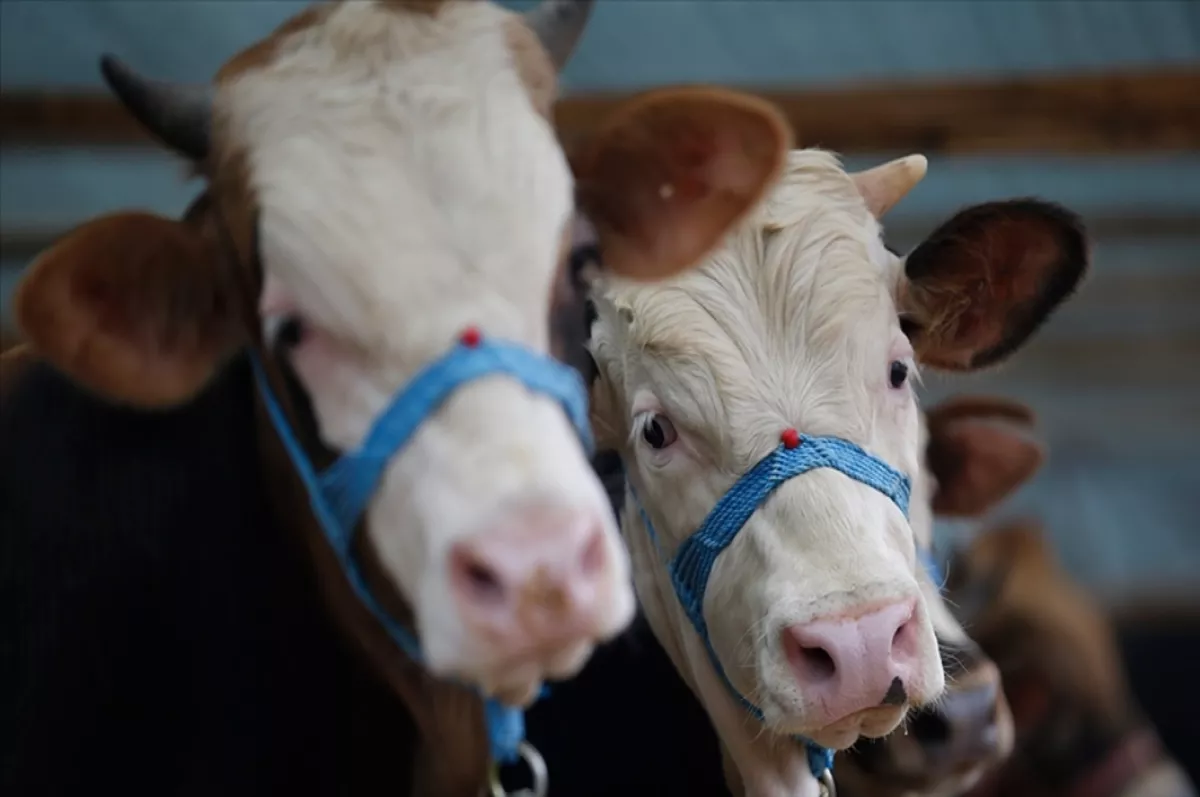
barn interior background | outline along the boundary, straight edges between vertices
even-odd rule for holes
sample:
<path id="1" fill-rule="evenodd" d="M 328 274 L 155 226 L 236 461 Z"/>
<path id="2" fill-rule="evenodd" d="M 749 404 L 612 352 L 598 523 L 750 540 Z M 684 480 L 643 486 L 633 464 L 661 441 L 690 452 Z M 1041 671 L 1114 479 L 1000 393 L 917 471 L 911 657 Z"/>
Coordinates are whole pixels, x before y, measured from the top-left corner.
<path id="1" fill-rule="evenodd" d="M 1081 292 L 1016 363 L 976 379 L 926 379 L 926 402 L 954 392 L 987 391 L 1022 399 L 1037 409 L 1050 452 L 1047 466 L 999 514 L 1035 512 L 1044 519 L 1069 570 L 1117 606 L 1145 600 L 1200 607 L 1200 308 L 1200 3 L 1187 0 L 971 0 L 750 1 L 606 0 L 599 3 L 583 41 L 567 70 L 558 123 L 567 139 L 586 132 L 623 93 L 669 82 L 711 82 L 758 90 L 779 102 L 791 117 L 802 143 L 842 151 L 853 168 L 916 151 L 930 156 L 929 176 L 887 219 L 889 240 L 904 250 L 964 203 L 1033 194 L 1063 203 L 1085 214 L 1095 242 L 1094 273 Z M 3 0 L 0 7 L 0 328 L 11 337 L 10 289 L 31 257 L 69 227 L 98 213 L 131 206 L 178 214 L 196 190 L 178 162 L 152 145 L 104 92 L 96 64 L 101 51 L 115 51 L 144 73 L 182 80 L 207 80 L 221 62 L 306 4 L 292 0 Z M 944 536 L 963 531 L 943 525 Z"/>

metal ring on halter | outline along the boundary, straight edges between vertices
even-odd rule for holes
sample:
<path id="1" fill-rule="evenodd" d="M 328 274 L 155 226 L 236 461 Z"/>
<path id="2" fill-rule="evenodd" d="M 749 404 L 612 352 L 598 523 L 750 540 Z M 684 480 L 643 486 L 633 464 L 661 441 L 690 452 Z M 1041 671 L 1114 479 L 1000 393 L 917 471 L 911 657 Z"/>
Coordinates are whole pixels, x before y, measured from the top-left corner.
<path id="1" fill-rule="evenodd" d="M 822 797 L 836 797 L 836 788 L 831 769 L 825 768 L 818 779 L 821 789 Z"/>
<path id="2" fill-rule="evenodd" d="M 522 741 L 518 746 L 517 752 L 519 756 L 527 765 L 533 777 L 533 784 L 531 788 L 519 790 L 511 793 L 506 791 L 500 781 L 499 774 L 499 769 L 494 763 L 491 769 L 490 780 L 490 791 L 491 797 L 546 797 L 548 790 L 548 770 L 544 760 L 538 751 L 528 742 Z"/>

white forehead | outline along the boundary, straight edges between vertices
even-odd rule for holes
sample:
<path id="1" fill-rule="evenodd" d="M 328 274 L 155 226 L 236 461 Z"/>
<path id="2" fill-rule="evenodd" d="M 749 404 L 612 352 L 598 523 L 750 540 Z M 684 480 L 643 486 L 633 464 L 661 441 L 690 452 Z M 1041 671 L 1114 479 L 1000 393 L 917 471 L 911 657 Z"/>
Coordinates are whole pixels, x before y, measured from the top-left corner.
<path id="1" fill-rule="evenodd" d="M 269 62 L 223 83 L 217 99 L 232 150 L 246 153 L 249 185 L 260 206 L 260 248 L 266 268 L 288 286 L 300 304 L 326 326 L 363 344 L 421 346 L 421 338 L 441 339 L 449 325 L 484 324 L 490 333 L 542 345 L 547 334 L 545 305 L 572 199 L 571 175 L 549 123 L 534 107 L 507 41 L 506 27 L 515 23 L 512 14 L 487 2 L 448 3 L 434 16 L 372 2 L 349 2 L 333 7 L 323 19 L 280 40 Z"/>
<path id="2" fill-rule="evenodd" d="M 654 381 L 675 386 L 671 393 L 717 396 L 721 418 L 728 420 L 742 407 L 752 412 L 764 411 L 763 435 L 778 436 L 777 418 L 801 424 L 811 433 L 844 433 L 871 423 L 867 411 L 871 402 L 854 389 L 866 390 L 868 369 L 880 370 L 899 330 L 892 293 L 894 275 L 891 259 L 882 259 L 878 228 L 849 176 L 832 155 L 815 149 L 790 152 L 785 175 L 766 201 L 727 239 L 721 249 L 697 269 L 661 284 L 643 285 L 615 279 L 602 283 L 598 305 L 600 316 L 592 346 L 629 389 L 643 376 L 637 369 L 653 370 Z M 739 422 L 738 441 L 761 453 L 764 440 L 744 439 L 745 428 Z M 678 412 L 706 414 L 704 406 L 670 408 Z M 700 425 L 718 422 L 718 418 L 696 419 Z"/>

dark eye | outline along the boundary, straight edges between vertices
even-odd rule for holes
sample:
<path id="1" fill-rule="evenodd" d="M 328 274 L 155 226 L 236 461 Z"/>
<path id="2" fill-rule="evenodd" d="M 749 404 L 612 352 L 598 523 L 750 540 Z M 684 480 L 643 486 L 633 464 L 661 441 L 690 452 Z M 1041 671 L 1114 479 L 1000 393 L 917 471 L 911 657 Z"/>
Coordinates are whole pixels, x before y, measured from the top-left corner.
<path id="1" fill-rule="evenodd" d="M 300 317 L 292 315 L 283 319 L 279 325 L 276 337 L 276 345 L 286 349 L 296 348 L 304 339 L 307 331 L 306 325 Z"/>
<path id="2" fill-rule="evenodd" d="M 890 362 L 889 373 L 889 383 L 892 388 L 897 389 L 903 386 L 906 382 L 909 370 L 907 364 L 899 360 Z"/>
<path id="3" fill-rule="evenodd" d="M 663 449 L 674 443 L 677 438 L 677 433 L 672 423 L 664 415 L 653 415 L 644 422 L 642 429 L 642 436 L 646 443 L 655 449 Z"/>

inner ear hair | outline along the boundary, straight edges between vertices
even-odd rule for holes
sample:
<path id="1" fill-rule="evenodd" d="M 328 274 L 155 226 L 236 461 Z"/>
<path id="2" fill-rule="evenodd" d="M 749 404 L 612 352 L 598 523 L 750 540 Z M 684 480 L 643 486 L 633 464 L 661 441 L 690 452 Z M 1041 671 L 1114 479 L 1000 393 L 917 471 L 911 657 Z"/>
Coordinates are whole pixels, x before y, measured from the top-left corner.
<path id="1" fill-rule="evenodd" d="M 1078 287 L 1089 267 L 1090 254 L 1084 224 L 1078 215 L 1056 204 L 1030 197 L 978 204 L 962 210 L 943 223 L 905 259 L 905 279 L 900 293 L 902 307 L 912 316 L 913 344 L 922 363 L 941 370 L 972 371 L 995 365 L 1025 345 L 1056 310 Z"/>

